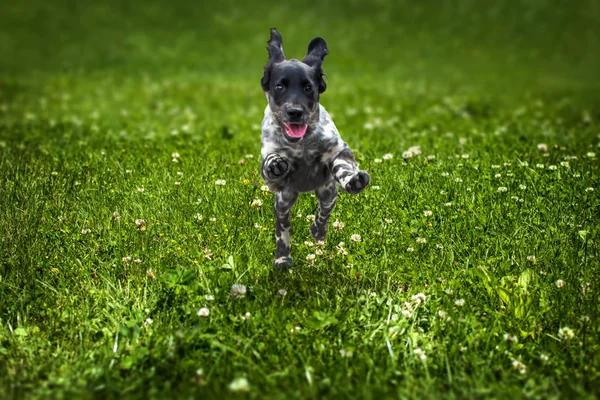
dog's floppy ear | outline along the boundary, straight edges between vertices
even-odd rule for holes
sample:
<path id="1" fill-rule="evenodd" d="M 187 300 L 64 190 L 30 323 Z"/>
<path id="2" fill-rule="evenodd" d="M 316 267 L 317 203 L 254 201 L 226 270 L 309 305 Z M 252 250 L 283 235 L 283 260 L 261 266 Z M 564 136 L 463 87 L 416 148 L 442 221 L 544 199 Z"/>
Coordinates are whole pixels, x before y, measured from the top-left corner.
<path id="1" fill-rule="evenodd" d="M 269 91 L 270 72 L 271 68 L 275 63 L 279 63 L 285 60 L 285 56 L 283 51 L 283 47 L 282 38 L 276 28 L 271 28 L 270 33 L 270 39 L 267 43 L 267 48 L 269 55 L 269 60 L 267 64 L 264 69 L 264 74 L 261 80 L 261 85 L 264 91 Z"/>
<path id="2" fill-rule="evenodd" d="M 326 84 L 323 78 L 324 74 L 325 75 L 322 69 L 322 65 L 325 57 L 328 53 L 328 50 L 326 42 L 323 38 L 319 37 L 315 37 L 309 44 L 307 54 L 302 61 L 304 63 L 312 67 L 316 72 L 318 76 L 319 82 L 319 93 L 323 93 L 326 89 Z"/>

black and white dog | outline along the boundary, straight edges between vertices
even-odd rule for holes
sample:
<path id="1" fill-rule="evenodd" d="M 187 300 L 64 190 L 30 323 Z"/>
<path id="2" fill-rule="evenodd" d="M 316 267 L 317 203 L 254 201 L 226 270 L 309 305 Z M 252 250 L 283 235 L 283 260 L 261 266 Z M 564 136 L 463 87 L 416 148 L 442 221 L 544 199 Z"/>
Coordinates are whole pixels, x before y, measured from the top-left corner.
<path id="1" fill-rule="evenodd" d="M 368 173 L 359 170 L 352 151 L 341 138 L 329 114 L 319 102 L 320 94 L 326 90 L 322 65 L 328 50 L 324 39 L 317 37 L 310 42 L 307 54 L 302 61 L 295 59 L 287 60 L 283 52 L 281 36 L 276 29 L 271 29 L 268 45 L 269 60 L 265 68 L 261 83 L 268 102 L 262 124 L 262 158 L 261 173 L 268 187 L 275 192 L 276 242 L 277 248 L 273 267 L 277 269 L 285 269 L 293 266 L 290 250 L 290 211 L 300 192 L 314 191 L 318 202 L 318 211 L 314 222 L 310 227 L 310 234 L 317 241 L 325 240 L 329 218 L 336 203 L 339 182 L 342 190 L 357 195 L 369 184 L 370 178 Z"/>

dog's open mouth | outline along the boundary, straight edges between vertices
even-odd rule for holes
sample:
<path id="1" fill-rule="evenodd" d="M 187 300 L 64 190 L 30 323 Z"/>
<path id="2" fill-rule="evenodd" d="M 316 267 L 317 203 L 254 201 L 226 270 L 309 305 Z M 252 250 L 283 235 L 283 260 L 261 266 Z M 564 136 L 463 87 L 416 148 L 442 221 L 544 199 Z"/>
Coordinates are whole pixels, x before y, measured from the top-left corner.
<path id="1" fill-rule="evenodd" d="M 302 138 L 305 134 L 307 129 L 307 124 L 301 124 L 283 123 L 286 133 L 286 135 L 290 138 L 294 139 L 298 139 Z"/>

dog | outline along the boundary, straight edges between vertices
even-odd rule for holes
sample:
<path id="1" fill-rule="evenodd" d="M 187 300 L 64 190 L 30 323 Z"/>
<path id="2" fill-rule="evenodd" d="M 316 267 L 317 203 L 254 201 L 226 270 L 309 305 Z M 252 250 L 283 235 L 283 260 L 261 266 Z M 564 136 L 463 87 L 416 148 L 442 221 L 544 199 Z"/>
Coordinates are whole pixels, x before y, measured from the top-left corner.
<path id="1" fill-rule="evenodd" d="M 269 58 L 260 82 L 268 103 L 262 123 L 261 175 L 271 191 L 275 192 L 274 211 L 276 219 L 276 251 L 273 269 L 287 269 L 293 267 L 293 261 L 290 255 L 290 211 L 300 192 L 314 191 L 318 204 L 317 214 L 310 228 L 310 234 L 317 241 L 323 241 L 327 234 L 329 218 L 337 200 L 338 187 L 351 194 L 358 194 L 366 188 L 370 181 L 370 175 L 366 171 L 361 171 L 350 148 L 341 138 L 336 127 L 327 111 L 319 102 L 320 96 L 326 89 L 322 64 L 328 52 L 327 44 L 323 38 L 317 37 L 310 42 L 306 56 L 300 61 L 296 59 L 287 60 L 284 55 L 282 37 L 274 27 L 270 32 L 270 39 L 267 43 Z"/>

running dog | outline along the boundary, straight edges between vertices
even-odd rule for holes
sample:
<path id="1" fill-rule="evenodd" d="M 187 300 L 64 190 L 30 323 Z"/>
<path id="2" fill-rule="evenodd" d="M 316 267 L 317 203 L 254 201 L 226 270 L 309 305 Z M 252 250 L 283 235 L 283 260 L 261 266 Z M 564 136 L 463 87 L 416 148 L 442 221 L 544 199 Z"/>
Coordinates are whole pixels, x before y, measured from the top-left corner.
<path id="1" fill-rule="evenodd" d="M 339 184 L 341 189 L 351 194 L 357 194 L 363 191 L 370 181 L 368 172 L 360 171 L 350 148 L 341 138 L 329 114 L 319 102 L 320 96 L 326 89 L 322 65 L 328 50 L 324 39 L 318 36 L 310 42 L 306 56 L 300 61 L 296 59 L 286 60 L 281 35 L 273 27 L 267 47 L 269 58 L 260 84 L 268 102 L 262 123 L 262 157 L 261 174 L 266 184 L 275 194 L 274 210 L 276 219 L 276 252 L 273 267 L 277 269 L 288 269 L 294 265 L 290 254 L 290 211 L 300 192 L 314 191 L 318 202 L 318 210 L 314 222 L 310 227 L 310 234 L 317 241 L 324 241 L 328 228 L 328 221 L 336 202 Z"/>

